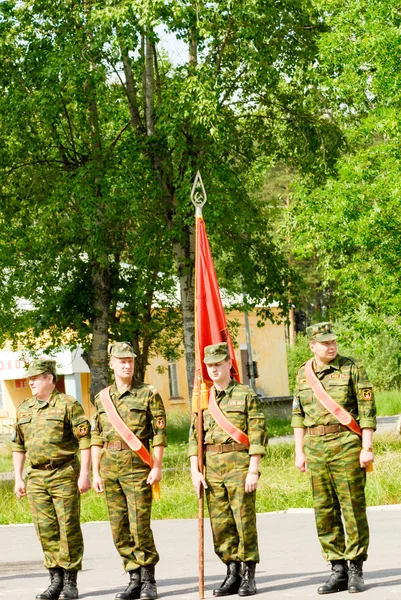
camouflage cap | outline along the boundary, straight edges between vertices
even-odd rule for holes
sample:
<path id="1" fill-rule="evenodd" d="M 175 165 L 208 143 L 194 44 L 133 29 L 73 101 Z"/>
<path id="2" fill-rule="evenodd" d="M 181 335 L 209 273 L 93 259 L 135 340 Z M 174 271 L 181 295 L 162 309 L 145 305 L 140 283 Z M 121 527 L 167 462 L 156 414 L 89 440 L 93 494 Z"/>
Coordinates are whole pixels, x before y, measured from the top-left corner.
<path id="1" fill-rule="evenodd" d="M 48 358 L 42 358 L 36 359 L 31 361 L 28 366 L 26 372 L 26 377 L 31 377 L 45 373 L 50 373 L 56 376 L 56 361 Z"/>
<path id="2" fill-rule="evenodd" d="M 214 364 L 230 358 L 229 353 L 228 344 L 224 342 L 220 343 L 206 346 L 204 350 L 204 364 Z"/>
<path id="3" fill-rule="evenodd" d="M 332 341 L 337 339 L 337 335 L 334 334 L 332 330 L 332 324 L 329 322 L 321 322 L 323 323 L 317 323 L 310 326 L 306 330 L 308 337 L 310 341 L 316 341 L 321 342 Z"/>
<path id="4" fill-rule="evenodd" d="M 109 346 L 110 356 L 114 356 L 118 358 L 124 358 L 131 357 L 135 359 L 136 355 L 131 344 L 127 342 L 117 342 Z"/>

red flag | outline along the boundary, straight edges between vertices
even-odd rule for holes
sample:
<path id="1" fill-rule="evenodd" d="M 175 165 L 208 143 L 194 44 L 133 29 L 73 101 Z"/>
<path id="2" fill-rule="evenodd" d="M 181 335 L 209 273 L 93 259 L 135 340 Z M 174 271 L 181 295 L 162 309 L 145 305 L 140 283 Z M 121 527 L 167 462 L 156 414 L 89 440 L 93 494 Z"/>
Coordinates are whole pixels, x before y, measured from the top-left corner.
<path id="1" fill-rule="evenodd" d="M 196 229 L 195 296 L 196 378 L 200 373 L 202 380 L 211 381 L 208 375 L 206 367 L 203 361 L 205 346 L 227 341 L 232 362 L 232 376 L 240 382 L 239 372 L 231 338 L 228 330 L 215 270 L 203 218 L 196 216 Z"/>

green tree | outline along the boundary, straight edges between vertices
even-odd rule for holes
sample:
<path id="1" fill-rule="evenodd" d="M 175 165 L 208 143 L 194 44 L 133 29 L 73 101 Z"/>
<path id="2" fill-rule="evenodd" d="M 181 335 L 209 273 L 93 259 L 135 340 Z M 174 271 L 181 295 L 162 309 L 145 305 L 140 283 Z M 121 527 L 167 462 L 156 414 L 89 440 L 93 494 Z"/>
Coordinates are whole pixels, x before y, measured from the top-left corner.
<path id="1" fill-rule="evenodd" d="M 398 9 L 392 1 L 376 2 L 365 0 L 345 3 L 335 2 L 316 2 L 317 8 L 326 11 L 327 31 L 322 33 L 319 39 L 319 55 L 315 71 L 315 84 L 321 91 L 329 115 L 342 125 L 347 144 L 346 149 L 337 164 L 335 174 L 317 188 L 314 182 L 305 179 L 296 194 L 290 214 L 291 237 L 297 256 L 303 259 L 316 258 L 322 276 L 322 288 L 332 290 L 331 316 L 338 319 L 346 315 L 357 321 L 359 330 L 366 338 L 384 331 L 399 339 L 401 266 L 400 261 L 400 188 L 401 184 L 399 94 L 400 75 L 399 62 L 400 45 L 399 30 L 401 19 Z"/>
<path id="2" fill-rule="evenodd" d="M 172 273 L 179 281 L 189 386 L 193 382 L 194 217 L 189 195 L 194 174 L 200 169 L 210 198 L 204 209 L 221 283 L 230 292 L 245 291 L 252 300 L 266 307 L 275 299 L 286 310 L 290 277 L 286 260 L 269 228 L 269 212 L 263 204 L 254 201 L 250 192 L 255 171 L 282 159 L 303 172 L 313 170 L 317 179 L 330 168 L 341 136 L 319 107 L 319 94 L 308 84 L 316 51 L 315 40 L 323 26 L 321 17 L 307 0 L 268 3 L 263 0 L 202 2 L 140 0 L 96 3 L 86 0 L 52 3 L 47 0 L 1 2 L 0 56 L 2 61 L 0 110 L 3 169 L 1 191 L 4 209 L 2 215 L 15 262 L 11 265 L 9 244 L 2 242 L 0 260 L 6 284 L 0 294 L 0 301 L 8 315 L 2 334 L 14 337 L 17 332 L 50 330 L 56 342 L 68 330 L 73 343 L 86 342 L 95 393 L 107 379 L 107 344 L 109 335 L 122 335 L 142 341 L 143 369 L 155 334 L 160 332 L 162 322 L 151 319 L 156 296 L 163 299 L 163 309 L 174 308 Z M 172 66 L 159 43 L 163 29 L 183 41 L 188 46 L 188 61 Z M 22 298 L 29 302 L 29 311 L 18 308 Z M 129 328 L 132 314 L 137 328 Z M 261 316 L 270 317 L 268 307 Z"/>

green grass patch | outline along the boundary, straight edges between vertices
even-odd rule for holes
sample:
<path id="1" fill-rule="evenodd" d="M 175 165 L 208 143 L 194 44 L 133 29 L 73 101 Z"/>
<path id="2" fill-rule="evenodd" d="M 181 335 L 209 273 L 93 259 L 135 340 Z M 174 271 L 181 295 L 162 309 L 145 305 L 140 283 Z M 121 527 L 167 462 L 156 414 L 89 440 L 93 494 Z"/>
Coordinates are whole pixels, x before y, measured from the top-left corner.
<path id="1" fill-rule="evenodd" d="M 257 498 L 257 512 L 285 510 L 292 508 L 312 508 L 312 498 L 308 475 L 299 472 L 294 465 L 294 447 L 290 442 L 268 446 L 267 454 L 261 461 L 261 476 Z M 167 448 L 164 474 L 161 486 L 161 500 L 153 503 L 153 519 L 196 518 L 198 507 L 197 499 L 193 490 L 186 454 L 186 448 L 180 441 Z M 375 449 L 375 471 L 367 476 L 367 502 L 369 506 L 400 503 L 401 477 L 400 463 L 401 457 L 401 437 L 393 434 L 375 435 L 374 445 Z M 0 485 L 0 524 L 27 523 L 31 522 L 27 499 L 17 500 L 13 495 L 13 481 L 2 481 Z M 108 519 L 104 495 L 97 495 L 92 491 L 82 496 L 81 518 L 83 522 Z"/>
<path id="2" fill-rule="evenodd" d="M 381 391 L 375 392 L 375 396 L 377 411 L 378 416 L 390 416 L 397 415 L 401 413 L 401 392 L 393 390 L 394 391 Z"/>

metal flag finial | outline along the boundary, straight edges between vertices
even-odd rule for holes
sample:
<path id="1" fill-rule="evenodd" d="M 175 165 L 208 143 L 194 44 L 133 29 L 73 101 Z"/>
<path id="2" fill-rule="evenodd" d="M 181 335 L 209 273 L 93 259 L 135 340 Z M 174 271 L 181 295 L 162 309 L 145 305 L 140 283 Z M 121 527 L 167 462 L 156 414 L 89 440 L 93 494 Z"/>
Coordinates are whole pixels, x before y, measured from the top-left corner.
<path id="1" fill-rule="evenodd" d="M 206 201 L 207 197 L 206 193 L 201 176 L 199 171 L 197 171 L 193 186 L 191 192 L 191 200 L 196 208 L 196 216 L 201 218 L 202 214 L 202 208 Z"/>

